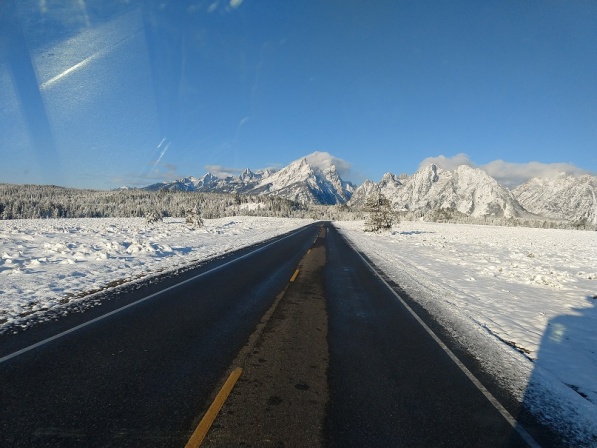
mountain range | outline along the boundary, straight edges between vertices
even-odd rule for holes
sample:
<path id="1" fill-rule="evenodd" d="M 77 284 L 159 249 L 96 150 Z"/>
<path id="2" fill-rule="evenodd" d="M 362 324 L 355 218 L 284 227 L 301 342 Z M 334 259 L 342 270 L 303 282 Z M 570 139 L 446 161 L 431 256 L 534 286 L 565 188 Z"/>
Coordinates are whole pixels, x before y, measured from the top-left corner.
<path id="1" fill-rule="evenodd" d="M 295 161 L 280 170 L 260 170 L 254 172 L 248 169 L 238 176 L 219 178 L 209 172 L 200 178 L 188 177 L 173 181 L 154 184 L 143 188 L 150 191 L 163 190 L 173 190 L 261 195 L 275 195 L 306 204 L 322 204 L 329 205 L 346 203 L 351 197 L 356 188 L 352 183 L 342 180 L 338 173 L 335 165 L 328 159 L 320 157 L 323 153 L 317 152 Z"/>
<path id="2" fill-rule="evenodd" d="M 543 218 L 597 224 L 597 177 L 589 175 L 580 177 L 563 173 L 556 177 L 531 179 L 512 190 L 501 185 L 483 170 L 466 165 L 462 165 L 453 170 L 445 170 L 433 164 L 424 166 L 411 176 L 386 173 L 378 184 L 368 180 L 358 187 L 342 179 L 329 154 L 316 152 L 293 162 L 278 171 L 273 169 L 254 171 L 247 169 L 239 175 L 220 178 L 208 172 L 201 178 L 190 177 L 146 186 L 146 190 L 173 190 L 281 196 L 301 203 L 330 205 L 343 204 L 358 208 L 363 206 L 368 195 L 377 190 L 381 191 L 390 201 L 395 210 L 408 211 L 426 211 L 440 209 L 451 209 L 472 217 Z"/>

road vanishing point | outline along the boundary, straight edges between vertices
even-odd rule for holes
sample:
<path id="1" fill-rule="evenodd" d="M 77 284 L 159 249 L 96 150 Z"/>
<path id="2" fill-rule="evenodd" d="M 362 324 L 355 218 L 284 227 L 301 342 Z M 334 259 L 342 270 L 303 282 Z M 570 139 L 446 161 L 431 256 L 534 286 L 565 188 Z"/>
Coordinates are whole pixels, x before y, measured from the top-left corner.
<path id="1" fill-rule="evenodd" d="M 11 447 L 367 447 L 535 447 L 543 429 L 530 421 L 520 422 L 517 405 L 414 301 L 388 280 L 329 223 L 316 223 L 205 263 L 176 276 L 167 276 L 137 289 L 115 295 L 84 313 L 72 313 L 54 322 L 40 323 L 21 333 L 0 335 L 0 446 Z"/>

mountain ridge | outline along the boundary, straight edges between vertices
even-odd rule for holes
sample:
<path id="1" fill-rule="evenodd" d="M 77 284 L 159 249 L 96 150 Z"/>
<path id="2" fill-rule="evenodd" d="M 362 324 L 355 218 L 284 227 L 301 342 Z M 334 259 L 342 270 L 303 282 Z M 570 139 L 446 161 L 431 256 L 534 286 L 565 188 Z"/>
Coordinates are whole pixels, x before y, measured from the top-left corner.
<path id="1" fill-rule="evenodd" d="M 533 178 L 512 190 L 513 194 L 526 209 L 533 213 L 553 219 L 561 219 L 576 222 L 581 222 L 585 221 L 591 224 L 597 225 L 597 177 L 586 174 L 579 177 L 565 173 L 561 173 L 557 176 L 544 178 Z"/>
<path id="2" fill-rule="evenodd" d="M 334 205 L 346 204 L 356 208 L 362 207 L 367 196 L 375 190 L 381 191 L 390 201 L 394 209 L 400 211 L 428 211 L 440 209 L 453 210 L 470 217 L 543 218 L 597 224 L 597 177 L 589 175 L 578 177 L 564 173 L 554 178 L 534 178 L 513 189 L 503 186 L 482 169 L 461 165 L 452 170 L 445 170 L 434 164 L 425 165 L 412 175 L 386 173 L 378 183 L 367 180 L 357 187 L 353 183 L 342 180 L 331 154 L 315 152 L 292 162 L 284 168 L 252 171 L 248 168 L 238 175 L 221 178 L 209 172 L 199 178 L 192 176 L 150 185 L 142 189 L 153 191 L 158 190 L 171 190 L 280 196 L 303 204 Z"/>
<path id="3" fill-rule="evenodd" d="M 438 209 L 450 209 L 472 217 L 529 217 L 529 213 L 522 207 L 507 188 L 502 186 L 494 179 L 482 170 L 462 165 L 451 171 L 442 169 L 433 163 L 422 168 L 411 176 L 399 178 L 387 172 L 378 184 L 366 184 L 365 189 L 370 190 L 377 187 L 390 201 L 394 209 L 406 211 L 426 211 Z M 365 195 L 358 188 L 348 205 L 359 206 Z"/>
<path id="4" fill-rule="evenodd" d="M 247 168 L 238 176 L 229 176 L 223 179 L 209 173 L 200 178 L 186 177 L 173 181 L 154 184 L 142 188 L 149 191 L 164 190 L 173 190 L 264 195 L 275 195 L 306 204 L 314 204 L 331 205 L 347 203 L 356 187 L 351 183 L 343 180 L 338 173 L 335 164 L 320 155 L 328 155 L 316 152 L 310 155 L 296 160 L 280 170 L 259 170 L 254 172 Z"/>

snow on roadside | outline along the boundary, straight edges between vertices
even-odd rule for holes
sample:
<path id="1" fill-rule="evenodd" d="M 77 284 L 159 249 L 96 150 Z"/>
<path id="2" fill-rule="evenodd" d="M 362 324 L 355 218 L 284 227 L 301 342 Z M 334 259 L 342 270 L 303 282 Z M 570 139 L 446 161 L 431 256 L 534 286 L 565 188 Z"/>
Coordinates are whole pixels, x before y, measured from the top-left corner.
<path id="1" fill-rule="evenodd" d="M 74 219 L 18 220 L 0 220 L 0 333 L 10 327 L 12 332 L 17 327 L 26 328 L 34 317 L 42 316 L 49 311 L 55 311 L 76 300 L 84 300 L 83 295 L 111 286 L 143 278 L 217 256 L 282 234 L 312 222 L 310 220 L 273 218 L 231 217 L 205 221 L 204 228 L 192 230 L 185 226 L 183 219 L 168 218 L 162 223 L 148 225 L 144 218 L 96 218 Z"/>
<path id="2" fill-rule="evenodd" d="M 381 269 L 433 315 L 464 346 L 479 359 L 487 370 L 504 384 L 545 422 L 565 433 L 572 445 L 597 446 L 597 236 L 596 232 L 410 222 L 405 222 L 382 234 L 364 233 L 362 222 L 339 222 L 334 225 Z"/>

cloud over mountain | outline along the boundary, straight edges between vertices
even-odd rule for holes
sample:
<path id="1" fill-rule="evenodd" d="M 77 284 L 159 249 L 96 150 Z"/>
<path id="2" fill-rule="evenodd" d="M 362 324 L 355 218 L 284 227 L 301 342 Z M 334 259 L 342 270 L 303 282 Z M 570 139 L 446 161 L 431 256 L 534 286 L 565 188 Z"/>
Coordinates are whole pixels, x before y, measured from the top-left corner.
<path id="1" fill-rule="evenodd" d="M 510 188 L 518 186 L 532 178 L 552 178 L 564 173 L 577 177 L 591 173 L 568 163 L 550 163 L 548 164 L 539 162 L 517 163 L 507 162 L 500 160 L 496 160 L 479 167 L 503 185 Z"/>
<path id="2" fill-rule="evenodd" d="M 341 177 L 348 177 L 351 170 L 351 164 L 344 160 L 334 156 L 327 152 L 321 152 L 315 151 L 315 152 L 305 157 L 308 163 L 312 166 L 319 168 L 320 170 L 324 170 L 329 169 L 332 165 L 336 167 L 336 170 Z"/>
<path id="3" fill-rule="evenodd" d="M 448 157 L 441 155 L 434 157 L 430 157 L 426 158 L 421 162 L 419 166 L 419 171 L 429 165 L 433 164 L 440 168 L 448 171 L 452 171 L 458 167 L 458 166 L 465 165 L 472 167 L 476 167 L 476 164 L 473 163 L 465 153 L 459 153 L 454 156 Z"/>
<path id="4" fill-rule="evenodd" d="M 418 169 L 420 169 L 428 165 L 433 164 L 445 170 L 452 171 L 461 165 L 465 165 L 483 170 L 505 187 L 512 188 L 516 187 L 533 178 L 551 178 L 563 173 L 577 177 L 586 174 L 593 174 L 588 171 L 577 167 L 568 163 L 545 163 L 533 161 L 524 163 L 508 162 L 501 160 L 496 160 L 483 165 L 478 165 L 471 161 L 467 154 L 460 153 L 450 157 L 442 155 L 427 158 L 422 161 Z"/>
<path id="5" fill-rule="evenodd" d="M 220 165 L 205 165 L 204 168 L 210 173 L 214 175 L 219 178 L 224 178 L 228 177 L 237 176 L 242 173 L 244 169 L 235 168 L 231 167 L 227 167 Z"/>

